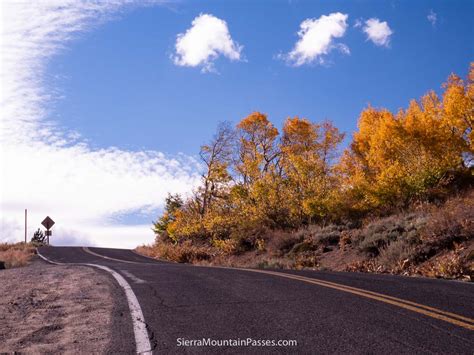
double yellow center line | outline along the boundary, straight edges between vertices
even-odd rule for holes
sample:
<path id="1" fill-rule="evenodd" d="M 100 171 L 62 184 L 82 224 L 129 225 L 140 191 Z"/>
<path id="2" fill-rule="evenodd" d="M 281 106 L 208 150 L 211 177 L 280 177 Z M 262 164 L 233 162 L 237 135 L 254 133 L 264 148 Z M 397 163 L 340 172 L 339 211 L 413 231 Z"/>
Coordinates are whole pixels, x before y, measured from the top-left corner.
<path id="1" fill-rule="evenodd" d="M 271 275 L 300 281 L 321 286 L 338 290 L 389 304 L 415 312 L 465 328 L 470 330 L 474 330 L 474 319 L 473 319 L 449 312 L 410 301 L 366 290 L 331 282 L 297 275 L 265 270 L 253 269 L 240 269 L 240 270 Z"/>
<path id="2" fill-rule="evenodd" d="M 304 282 L 345 292 L 386 303 L 440 320 L 462 327 L 469 330 L 474 330 L 474 319 L 473 319 L 425 305 L 383 294 L 358 288 L 336 283 L 292 274 L 267 270 L 239 268 L 219 267 L 225 269 L 239 270 L 276 276 Z M 110 260 L 134 264 L 148 264 L 145 263 L 130 261 L 108 257 L 94 252 L 86 247 L 82 247 L 85 252 Z"/>

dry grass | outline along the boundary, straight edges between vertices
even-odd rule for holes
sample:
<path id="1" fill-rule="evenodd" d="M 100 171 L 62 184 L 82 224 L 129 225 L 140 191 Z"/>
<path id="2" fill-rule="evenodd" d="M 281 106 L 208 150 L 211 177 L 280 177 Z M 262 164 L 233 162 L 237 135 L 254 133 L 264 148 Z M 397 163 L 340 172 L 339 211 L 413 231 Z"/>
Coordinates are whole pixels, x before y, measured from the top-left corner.
<path id="1" fill-rule="evenodd" d="M 195 263 L 211 259 L 216 256 L 216 250 L 210 247 L 198 246 L 192 245 L 191 241 L 186 241 L 180 244 L 173 244 L 161 242 L 151 246 L 141 246 L 136 248 L 137 252 L 150 257 L 158 259 L 162 259 L 182 263 Z"/>
<path id="2" fill-rule="evenodd" d="M 14 244 L 4 243 L 0 243 L 0 261 L 3 261 L 6 269 L 12 268 L 26 266 L 31 258 L 35 253 L 35 246 L 31 244 L 19 243 Z"/>

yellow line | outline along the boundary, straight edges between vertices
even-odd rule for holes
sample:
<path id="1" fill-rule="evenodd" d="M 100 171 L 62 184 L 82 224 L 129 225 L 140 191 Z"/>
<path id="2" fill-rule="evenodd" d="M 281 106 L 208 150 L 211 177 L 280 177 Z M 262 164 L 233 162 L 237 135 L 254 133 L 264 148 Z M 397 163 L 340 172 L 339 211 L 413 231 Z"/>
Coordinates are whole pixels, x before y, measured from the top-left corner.
<path id="1" fill-rule="evenodd" d="M 470 330 L 474 330 L 474 319 L 472 319 L 459 315 L 409 301 L 390 296 L 385 295 L 374 292 L 334 283 L 296 275 L 270 271 L 253 269 L 240 269 L 247 271 L 272 275 L 305 282 L 354 294 L 393 305 L 419 313 L 436 319 L 445 321 L 450 323 Z"/>
<path id="2" fill-rule="evenodd" d="M 119 259 L 114 258 L 106 256 L 96 253 L 92 251 L 87 247 L 82 247 L 83 250 L 88 253 L 105 259 L 122 262 L 124 263 L 139 264 L 148 264 L 139 262 L 130 261 Z"/>
<path id="3" fill-rule="evenodd" d="M 440 320 L 442 320 L 450 323 L 470 330 L 474 330 L 474 319 L 473 319 L 425 305 L 387 295 L 382 294 L 371 291 L 331 282 L 307 277 L 279 272 L 255 269 L 234 268 L 222 267 L 228 269 L 240 270 L 271 275 L 301 281 L 350 293 L 400 307 Z M 149 264 L 138 262 L 128 261 L 105 256 L 92 251 L 86 247 L 81 248 L 88 253 L 103 258 L 126 263 L 139 264 Z"/>
<path id="4" fill-rule="evenodd" d="M 406 300 L 395 297 L 374 292 L 349 286 L 318 279 L 319 282 L 325 283 L 329 285 L 337 286 L 357 291 L 362 292 L 389 299 L 407 304 L 412 305 L 416 307 L 422 308 L 452 317 L 472 323 L 474 323 L 474 319 L 473 319 L 456 314 L 448 312 L 432 307 Z M 296 275 L 291 275 L 295 278 L 299 278 L 303 281 L 308 278 L 302 276 Z M 309 278 L 311 280 L 315 280 L 310 278 Z"/>

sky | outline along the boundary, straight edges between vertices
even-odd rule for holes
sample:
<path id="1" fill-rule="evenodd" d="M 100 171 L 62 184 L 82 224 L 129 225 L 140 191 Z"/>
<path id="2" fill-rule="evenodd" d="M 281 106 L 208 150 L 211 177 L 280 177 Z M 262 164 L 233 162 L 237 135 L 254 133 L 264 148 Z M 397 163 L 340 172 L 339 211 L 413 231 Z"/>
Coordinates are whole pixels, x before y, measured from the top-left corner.
<path id="1" fill-rule="evenodd" d="M 218 123 L 225 120 L 235 123 L 255 110 L 264 112 L 279 129 L 287 117 L 300 116 L 316 121 L 330 119 L 347 134 L 346 145 L 356 127 L 359 113 L 369 104 L 395 111 L 432 89 L 440 93 L 442 83 L 452 71 L 465 77 L 470 62 L 474 60 L 474 1 L 269 1 L 110 1 L 96 2 L 64 1 L 16 2 L 7 0 L 0 4 L 0 200 L 1 204 L 0 241 L 18 241 L 24 239 L 24 208 L 29 209 L 28 239 L 48 214 L 56 221 L 51 240 L 54 245 L 90 245 L 127 248 L 154 241 L 150 223 L 160 214 L 167 192 L 187 194 L 198 184 L 201 167 L 197 154 L 200 146 L 211 137 Z"/>

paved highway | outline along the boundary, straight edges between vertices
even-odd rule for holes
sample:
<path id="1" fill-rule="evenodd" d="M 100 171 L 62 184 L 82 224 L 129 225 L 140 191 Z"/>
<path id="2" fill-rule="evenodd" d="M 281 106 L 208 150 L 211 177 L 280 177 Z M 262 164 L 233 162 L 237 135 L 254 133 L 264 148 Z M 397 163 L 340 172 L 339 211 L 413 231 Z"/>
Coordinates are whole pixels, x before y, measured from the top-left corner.
<path id="1" fill-rule="evenodd" d="M 120 274 L 130 286 L 140 306 L 146 327 L 145 333 L 153 354 L 168 353 L 289 353 L 415 353 L 474 354 L 474 285 L 460 282 L 370 274 L 303 271 L 249 270 L 203 267 L 155 261 L 137 254 L 130 250 L 70 247 L 41 247 L 38 252 L 46 258 L 57 263 L 85 263 L 103 266 Z M 246 346 L 241 343 L 248 340 L 269 341 L 295 340 L 297 345 L 285 346 Z M 240 346 L 197 346 L 201 340 L 208 339 L 218 341 L 229 339 L 235 343 L 240 340 Z M 133 352 L 137 333 L 133 339 L 117 339 L 117 344 L 123 343 L 122 352 Z M 186 340 L 195 346 L 182 346 Z"/>

